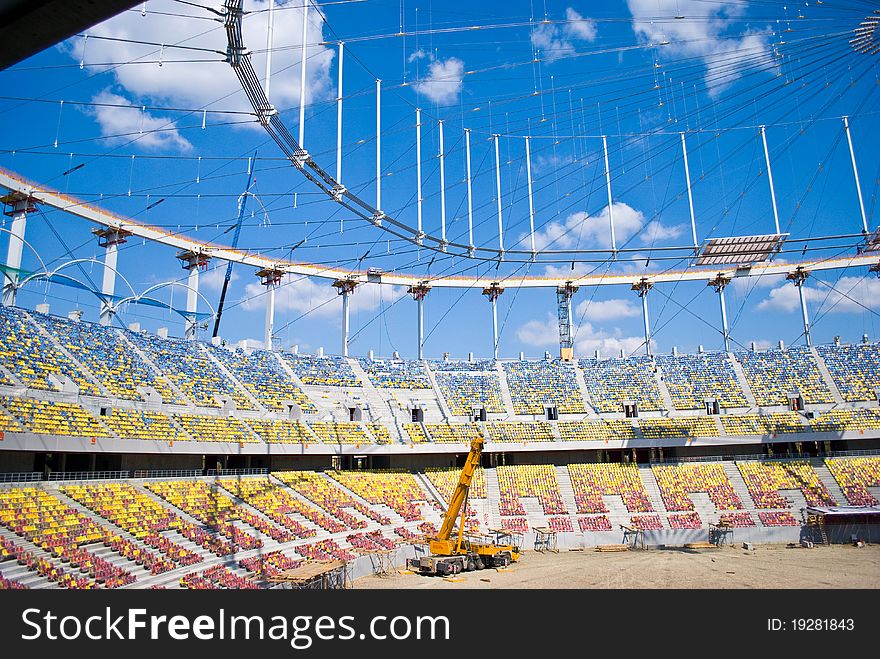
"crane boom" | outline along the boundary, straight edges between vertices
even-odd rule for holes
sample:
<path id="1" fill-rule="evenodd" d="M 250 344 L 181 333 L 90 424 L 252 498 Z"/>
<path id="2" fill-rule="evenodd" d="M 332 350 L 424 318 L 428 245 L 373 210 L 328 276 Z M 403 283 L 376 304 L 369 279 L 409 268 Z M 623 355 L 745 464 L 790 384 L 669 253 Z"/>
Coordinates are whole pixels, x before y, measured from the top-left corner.
<path id="1" fill-rule="evenodd" d="M 478 436 L 472 440 L 470 450 L 459 478 L 458 483 L 453 493 L 440 530 L 436 538 L 440 541 L 449 541 L 455 522 L 467 499 L 470 485 L 476 470 L 479 465 L 484 441 L 483 436 Z"/>

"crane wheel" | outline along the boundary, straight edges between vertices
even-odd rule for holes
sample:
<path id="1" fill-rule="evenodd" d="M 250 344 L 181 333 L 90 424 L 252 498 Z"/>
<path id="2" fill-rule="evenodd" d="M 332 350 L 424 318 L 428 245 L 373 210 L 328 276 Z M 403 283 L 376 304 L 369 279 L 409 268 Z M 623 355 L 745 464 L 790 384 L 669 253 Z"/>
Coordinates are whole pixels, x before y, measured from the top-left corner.
<path id="1" fill-rule="evenodd" d="M 474 560 L 469 558 L 466 563 L 465 567 L 465 571 L 474 571 L 476 568 L 476 564 Z"/>
<path id="2" fill-rule="evenodd" d="M 481 558 L 477 558 L 474 562 L 476 570 L 482 570 L 485 568 L 485 564 Z"/>

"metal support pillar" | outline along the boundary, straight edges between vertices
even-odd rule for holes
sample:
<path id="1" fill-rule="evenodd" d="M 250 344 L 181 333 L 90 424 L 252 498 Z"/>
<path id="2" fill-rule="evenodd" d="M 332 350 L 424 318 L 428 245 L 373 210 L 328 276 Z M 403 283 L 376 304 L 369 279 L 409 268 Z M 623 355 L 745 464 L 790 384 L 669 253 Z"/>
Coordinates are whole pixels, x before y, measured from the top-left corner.
<path id="1" fill-rule="evenodd" d="M 3 288 L 2 302 L 3 306 L 15 306 L 22 257 L 27 219 L 27 214 L 36 211 L 36 207 L 30 197 L 19 192 L 13 192 L 0 199 L 6 207 L 4 214 L 11 218 L 10 234 L 6 262 L 5 282 Z"/>
<path id="2" fill-rule="evenodd" d="M 862 193 L 857 165 L 849 126 L 848 117 L 844 115 L 843 120 L 850 153 L 853 172 L 863 227 L 864 234 L 868 234 L 868 226 Z"/>
<path id="3" fill-rule="evenodd" d="M 408 292 L 417 303 L 417 327 L 418 349 L 418 360 L 424 359 L 424 300 L 431 288 L 426 282 L 422 282 L 409 288 Z"/>
<path id="4" fill-rule="evenodd" d="M 730 338 L 724 291 L 725 287 L 732 281 L 730 277 L 720 274 L 715 278 L 707 283 L 708 286 L 712 286 L 719 295 L 723 338 L 724 348 L 725 352 L 730 352 Z"/>
<path id="5" fill-rule="evenodd" d="M 276 290 L 280 284 L 285 273 L 279 270 L 266 268 L 258 271 L 256 274 L 260 279 L 261 284 L 266 286 L 266 311 L 264 333 L 264 348 L 269 351 L 273 350 L 274 321 L 275 307 L 275 300 Z"/>
<path id="6" fill-rule="evenodd" d="M 560 358 L 564 360 L 571 360 L 573 356 L 572 315 L 572 298 L 579 288 L 570 282 L 566 282 L 565 286 L 560 286 L 556 288 L 560 344 Z"/>
<path id="7" fill-rule="evenodd" d="M 786 275 L 786 279 L 792 282 L 798 289 L 801 307 L 804 330 L 804 334 L 807 346 L 812 346 L 811 335 L 811 331 L 806 300 L 804 292 L 804 285 L 806 280 L 811 273 L 800 266 L 795 271 Z"/>
<path id="8" fill-rule="evenodd" d="M 780 227 L 776 200 L 770 160 L 765 128 L 762 124 L 760 131 L 762 139 L 769 184 L 775 225 L 776 235 L 780 234 Z"/>
<path id="9" fill-rule="evenodd" d="M 631 290 L 636 291 L 642 302 L 642 306 L 644 326 L 646 354 L 652 356 L 651 347 L 651 336 L 648 309 L 647 298 L 648 291 L 653 287 L 653 283 L 644 278 L 631 285 Z"/>
<path id="10" fill-rule="evenodd" d="M 497 283 L 493 283 L 488 287 L 484 288 L 482 294 L 487 296 L 491 302 L 492 308 L 493 348 L 493 355 L 494 359 L 498 360 L 498 328 L 497 305 L 497 299 L 505 290 Z"/>

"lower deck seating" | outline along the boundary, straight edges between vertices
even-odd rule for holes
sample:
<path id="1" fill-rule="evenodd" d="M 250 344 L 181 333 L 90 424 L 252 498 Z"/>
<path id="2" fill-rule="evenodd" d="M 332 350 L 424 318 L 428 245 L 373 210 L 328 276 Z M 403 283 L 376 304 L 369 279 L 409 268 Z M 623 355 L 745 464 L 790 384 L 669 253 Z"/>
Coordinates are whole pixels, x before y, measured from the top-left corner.
<path id="1" fill-rule="evenodd" d="M 620 496 L 629 512 L 652 512 L 653 508 L 641 479 L 638 468 L 634 465 L 595 463 L 569 464 L 568 469 L 579 513 L 593 513 L 608 512 L 602 496 Z"/>
<path id="2" fill-rule="evenodd" d="M 233 545 L 243 550 L 259 548 L 264 544 L 262 540 L 235 526 L 232 522 L 239 520 L 247 522 L 253 527 L 262 526 L 267 535 L 272 535 L 273 527 L 248 511 L 244 510 L 218 489 L 203 481 L 177 480 L 173 481 L 153 481 L 146 483 L 145 487 L 171 504 L 229 540 Z"/>
<path id="3" fill-rule="evenodd" d="M 459 468 L 426 468 L 425 474 L 437 490 L 445 502 L 450 501 L 455 488 L 458 484 L 461 471 Z M 485 473 L 482 467 L 477 467 L 475 471 L 469 487 L 468 495 L 469 499 L 482 499 L 486 498 L 486 490 Z"/>
<path id="4" fill-rule="evenodd" d="M 332 471 L 327 473 L 349 490 L 372 504 L 386 504 L 406 521 L 414 521 L 423 518 L 417 502 L 426 501 L 426 496 L 412 473 L 392 470 L 386 471 Z"/>
<path id="5" fill-rule="evenodd" d="M 642 515 L 638 516 L 633 516 L 630 520 L 632 527 L 644 531 L 659 530 L 663 529 L 663 524 L 661 518 L 657 515 Z"/>
<path id="6" fill-rule="evenodd" d="M 861 506 L 871 506 L 878 505 L 878 499 L 868 489 L 869 487 L 880 488 L 880 457 L 855 457 L 851 458 L 829 458 L 825 460 L 825 464 L 839 485 L 850 505 Z"/>
<path id="7" fill-rule="evenodd" d="M 244 501 L 299 538 L 306 538 L 316 536 L 318 531 L 301 523 L 294 515 L 298 515 L 309 522 L 330 533 L 336 533 L 345 530 L 345 526 L 311 505 L 292 495 L 289 490 L 267 477 L 257 477 L 253 478 L 228 478 L 219 480 L 219 484 L 230 493 Z"/>
<path id="8" fill-rule="evenodd" d="M 670 528 L 675 529 L 697 529 L 702 528 L 703 523 L 698 513 L 696 512 L 689 512 L 687 513 L 676 513 L 668 515 L 668 520 Z"/>
<path id="9" fill-rule="evenodd" d="M 500 489 L 500 505 L 501 515 L 513 515 L 524 514 L 522 506 L 519 500 L 524 497 L 537 497 L 546 515 L 564 515 L 568 514 L 560 492 L 554 465 L 516 465 L 514 466 L 497 466 L 496 472 Z"/>
<path id="10" fill-rule="evenodd" d="M 809 463 L 800 461 L 770 461 L 768 462 L 738 462 L 737 464 L 757 508 L 765 509 L 790 508 L 791 502 L 779 494 L 779 490 L 801 490 L 809 506 L 833 506 L 837 504 L 813 468 Z"/>
<path id="11" fill-rule="evenodd" d="M 666 509 L 670 511 L 692 511 L 696 508 L 688 494 L 700 492 L 706 492 L 717 510 L 736 510 L 744 508 L 742 502 L 734 490 L 721 464 L 686 463 L 674 465 L 654 465 L 652 470 L 658 484 Z"/>
<path id="12" fill-rule="evenodd" d="M 362 503 L 356 500 L 349 494 L 318 473 L 306 471 L 293 471 L 289 472 L 276 472 L 275 476 L 291 488 L 333 516 L 340 522 L 350 529 L 362 529 L 367 527 L 369 523 L 374 522 L 385 525 L 390 524 L 390 519 L 378 513 Z M 352 514 L 352 511 L 356 512 L 359 516 Z"/>

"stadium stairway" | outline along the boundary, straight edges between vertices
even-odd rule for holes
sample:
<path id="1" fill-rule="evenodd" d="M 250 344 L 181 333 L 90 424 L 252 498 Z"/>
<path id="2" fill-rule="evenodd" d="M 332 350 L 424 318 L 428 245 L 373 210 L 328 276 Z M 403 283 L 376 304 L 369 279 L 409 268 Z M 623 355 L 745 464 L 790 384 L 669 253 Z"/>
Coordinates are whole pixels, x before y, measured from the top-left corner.
<path id="1" fill-rule="evenodd" d="M 735 492 L 740 499 L 744 508 L 748 510 L 755 510 L 756 506 L 750 494 L 742 475 L 734 461 L 721 461 L 722 467 Z M 756 524 L 761 524 L 754 514 Z"/>
<path id="2" fill-rule="evenodd" d="M 495 468 L 484 469 L 484 474 L 487 498 L 489 502 L 488 514 L 489 520 L 488 524 L 489 528 L 501 528 L 501 518 L 498 504 L 500 500 L 500 488 Z"/>
<path id="3" fill-rule="evenodd" d="M 416 480 L 425 492 L 429 505 L 432 500 L 438 501 L 444 512 L 448 506 L 448 501 L 444 500 L 439 491 L 430 480 L 423 472 L 418 472 L 416 475 Z"/>
<path id="4" fill-rule="evenodd" d="M 155 363 L 154 363 L 146 352 L 141 350 L 135 343 L 129 339 L 125 332 L 121 331 L 117 331 L 117 335 L 119 336 L 121 341 L 127 345 L 129 350 L 138 355 L 143 362 L 151 369 L 156 376 L 161 376 L 166 385 L 180 401 L 185 401 L 187 406 L 195 408 L 193 404 L 176 384 L 171 379 L 164 375 Z M 166 403 L 169 401 L 162 401 Z"/>
<path id="5" fill-rule="evenodd" d="M 0 372 L 9 382 L 14 383 L 15 386 L 20 387 L 24 387 L 23 383 L 10 371 L 4 366 L 5 365 L 0 364 Z"/>
<path id="6" fill-rule="evenodd" d="M 819 354 L 815 347 L 811 347 L 810 351 L 819 372 L 832 396 L 835 403 L 842 404 L 845 402 L 824 361 Z"/>
<path id="7" fill-rule="evenodd" d="M 22 312 L 36 332 L 46 338 L 53 347 L 67 357 L 84 378 L 96 386 L 100 391 L 102 396 L 109 398 L 114 398 L 105 388 L 101 383 L 74 355 L 69 352 L 53 334 L 48 331 L 48 329 L 38 322 L 28 313 Z"/>
<path id="8" fill-rule="evenodd" d="M 211 363 L 215 366 L 240 394 L 243 394 L 249 400 L 256 410 L 266 411 L 266 408 L 257 400 L 243 383 L 239 381 L 229 369 L 208 350 L 200 345 L 199 348 Z"/>
<path id="9" fill-rule="evenodd" d="M 670 411 L 674 411 L 675 409 L 673 401 L 663 376 L 662 370 L 658 365 L 653 370 L 653 377 L 657 384 L 661 397 L 664 409 Z"/>
<path id="10" fill-rule="evenodd" d="M 40 588 L 59 589 L 58 585 L 52 582 L 48 578 L 41 576 L 35 571 L 28 570 L 26 566 L 19 565 L 16 560 L 0 561 L 0 570 L 5 578 L 17 581 L 31 588 Z M 65 567 L 56 559 L 51 557 L 39 547 L 21 537 L 4 527 L 0 525 L 0 538 L 11 541 L 16 545 L 34 554 L 39 557 L 44 558 L 57 567 Z"/>
<path id="11" fill-rule="evenodd" d="M 812 458 L 809 461 L 821 480 L 825 485 L 831 495 L 838 505 L 848 505 L 847 499 L 841 487 L 821 458 Z"/>
<path id="12" fill-rule="evenodd" d="M 640 466 L 638 468 L 641 480 L 647 493 L 652 506 L 657 514 L 661 515 L 661 518 L 665 518 L 666 509 L 659 488 L 658 484 L 651 468 Z"/>
<path id="13" fill-rule="evenodd" d="M 454 416 L 438 384 L 434 373 L 430 367 L 425 364 L 425 370 L 428 380 L 431 384 L 432 390 L 436 398 L 443 417 L 443 422 L 451 422 Z"/>
<path id="14" fill-rule="evenodd" d="M 744 370 L 742 366 L 735 358 L 732 353 L 727 353 L 727 358 L 732 367 L 737 379 L 739 385 L 743 392 L 750 407 L 754 408 L 758 407 L 756 399 L 753 392 L 750 387 Z"/>
<path id="15" fill-rule="evenodd" d="M 575 380 L 577 384 L 580 395 L 589 414 L 583 416 L 591 416 L 598 415 L 589 397 L 583 371 L 577 364 L 574 368 Z"/>
<path id="16" fill-rule="evenodd" d="M 575 518 L 577 511 L 577 505 L 573 487 L 568 469 L 566 465 L 560 466 L 555 466 L 555 473 L 560 494 L 570 517 L 572 517 L 572 527 L 577 530 L 578 526 Z"/>
<path id="17" fill-rule="evenodd" d="M 707 527 L 709 523 L 716 523 L 719 519 L 721 514 L 716 507 L 707 493 L 703 492 L 695 492 L 688 494 L 694 505 L 694 512 L 698 512 L 703 528 Z"/>
<path id="18" fill-rule="evenodd" d="M 375 386 L 369 378 L 367 374 L 356 359 L 348 359 L 348 363 L 357 378 L 362 384 L 362 399 L 368 407 L 367 413 L 370 422 L 385 424 L 389 429 L 393 441 L 402 444 L 409 443 L 401 427 L 401 422 L 391 396 L 384 396 Z"/>
<path id="19" fill-rule="evenodd" d="M 499 385 L 501 396 L 501 400 L 505 410 L 505 419 L 516 415 L 509 386 L 501 362 L 496 362 L 495 367 L 499 380 Z"/>

